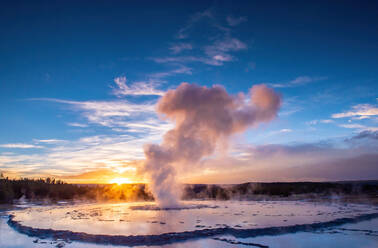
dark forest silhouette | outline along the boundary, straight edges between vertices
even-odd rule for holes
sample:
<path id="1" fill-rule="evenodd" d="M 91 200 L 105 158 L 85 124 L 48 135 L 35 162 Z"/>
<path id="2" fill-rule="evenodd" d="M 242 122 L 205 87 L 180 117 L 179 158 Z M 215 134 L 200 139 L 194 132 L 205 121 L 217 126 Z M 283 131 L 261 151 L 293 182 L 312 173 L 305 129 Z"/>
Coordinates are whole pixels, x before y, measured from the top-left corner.
<path id="1" fill-rule="evenodd" d="M 5 178 L 2 174 L 0 177 L 0 203 L 7 203 L 18 202 L 21 200 L 30 200 L 35 201 L 46 200 L 51 201 L 74 200 L 113 201 L 154 201 L 153 197 L 148 188 L 145 184 L 124 184 L 120 185 L 112 184 L 94 185 L 84 184 L 69 184 L 53 178 L 27 179 L 29 178 L 13 179 Z M 182 199 L 188 200 L 195 199 L 214 199 L 218 200 L 241 199 L 264 199 L 265 196 L 274 197 L 289 197 L 312 194 L 318 197 L 341 196 L 355 196 L 373 198 L 378 194 L 378 181 L 359 181 L 357 182 L 304 182 L 282 183 L 249 183 L 230 185 L 220 185 L 190 184 L 184 185 Z"/>

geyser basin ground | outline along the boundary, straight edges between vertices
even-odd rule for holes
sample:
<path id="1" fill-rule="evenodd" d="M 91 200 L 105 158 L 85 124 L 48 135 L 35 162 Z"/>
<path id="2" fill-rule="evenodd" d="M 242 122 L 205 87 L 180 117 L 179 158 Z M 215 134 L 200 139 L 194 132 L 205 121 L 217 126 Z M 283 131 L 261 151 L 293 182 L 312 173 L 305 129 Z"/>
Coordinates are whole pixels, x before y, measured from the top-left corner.
<path id="1" fill-rule="evenodd" d="M 20 211 L 13 211 L 12 222 L 27 228 L 35 228 L 49 230 L 66 230 L 76 233 L 84 233 L 94 235 L 118 235 L 127 236 L 136 235 L 140 236 L 149 235 L 162 235 L 168 233 L 178 233 L 191 232 L 195 235 L 207 230 L 245 230 L 319 223 L 323 223 L 343 218 L 355 218 L 359 216 L 378 213 L 378 209 L 374 206 L 357 204 L 320 203 L 301 201 L 263 201 L 259 202 L 245 201 L 209 201 L 191 202 L 183 202 L 183 208 L 166 210 L 154 209 L 154 205 L 150 203 L 95 204 L 84 204 L 72 206 L 36 206 Z"/>

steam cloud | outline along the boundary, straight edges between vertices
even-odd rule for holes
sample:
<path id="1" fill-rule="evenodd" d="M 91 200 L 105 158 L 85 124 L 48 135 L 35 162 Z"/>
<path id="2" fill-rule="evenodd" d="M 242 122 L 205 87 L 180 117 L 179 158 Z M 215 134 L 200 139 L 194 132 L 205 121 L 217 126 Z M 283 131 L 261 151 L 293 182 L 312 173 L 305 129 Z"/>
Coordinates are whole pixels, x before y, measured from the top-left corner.
<path id="1" fill-rule="evenodd" d="M 142 171 L 150 182 L 150 188 L 158 204 L 162 207 L 178 206 L 178 200 L 180 196 L 180 191 L 176 179 L 176 166 L 183 166 L 188 167 L 200 161 L 203 157 L 211 155 L 217 146 L 226 144 L 229 137 L 233 134 L 245 131 L 248 127 L 255 126 L 259 123 L 269 121 L 276 117 L 281 104 L 281 97 L 271 89 L 263 85 L 256 85 L 251 88 L 249 94 L 249 99 L 242 93 L 235 95 L 229 95 L 223 87 L 218 85 L 209 88 L 183 82 L 178 88 L 169 91 L 158 101 L 157 108 L 158 113 L 175 122 L 175 128 L 170 130 L 164 135 L 162 144 L 147 144 L 144 148 L 146 159 Z"/>

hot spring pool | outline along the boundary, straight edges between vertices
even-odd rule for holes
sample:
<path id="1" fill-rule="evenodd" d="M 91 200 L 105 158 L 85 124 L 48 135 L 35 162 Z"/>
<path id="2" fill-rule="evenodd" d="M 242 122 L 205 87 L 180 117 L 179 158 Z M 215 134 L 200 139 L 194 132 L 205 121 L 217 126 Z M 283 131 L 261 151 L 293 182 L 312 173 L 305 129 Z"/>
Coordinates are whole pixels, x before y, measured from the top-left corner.
<path id="1" fill-rule="evenodd" d="M 152 203 L 83 204 L 64 206 L 32 206 L 23 210 L 11 211 L 12 216 L 8 222 L 16 231 L 37 238 L 53 238 L 67 241 L 72 240 L 103 244 L 140 246 L 141 245 L 164 245 L 196 239 L 207 239 L 211 237 L 212 242 L 226 243 L 231 240 L 229 237 L 244 239 L 275 234 L 285 234 L 302 231 L 314 231 L 355 221 L 378 217 L 378 208 L 370 205 L 356 204 L 296 201 L 187 201 L 182 203 L 183 207 L 165 210 L 160 209 Z M 235 243 L 232 245 L 244 245 Z"/>

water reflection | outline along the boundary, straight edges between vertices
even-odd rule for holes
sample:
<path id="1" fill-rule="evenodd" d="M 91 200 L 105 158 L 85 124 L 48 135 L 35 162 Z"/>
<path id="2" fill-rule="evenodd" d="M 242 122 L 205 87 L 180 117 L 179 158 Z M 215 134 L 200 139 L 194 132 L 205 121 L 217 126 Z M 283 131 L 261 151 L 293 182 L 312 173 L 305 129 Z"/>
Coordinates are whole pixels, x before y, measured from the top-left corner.
<path id="1" fill-rule="evenodd" d="M 232 201 L 219 202 L 215 201 L 203 201 L 199 202 L 185 202 L 186 205 L 206 205 L 206 207 L 164 211 L 160 210 L 140 210 L 146 203 L 90 204 L 85 204 L 73 206 L 49 206 L 45 207 L 35 206 L 22 211 L 14 211 L 15 220 L 26 226 L 42 228 L 42 229 L 67 230 L 92 234 L 125 235 L 143 235 L 179 232 L 226 227 L 241 229 L 246 229 L 276 226 L 285 226 L 297 224 L 308 224 L 318 222 L 323 222 L 344 217 L 352 217 L 357 215 L 378 212 L 375 208 L 368 205 L 322 203 L 290 201 L 268 201 L 264 202 Z"/>

